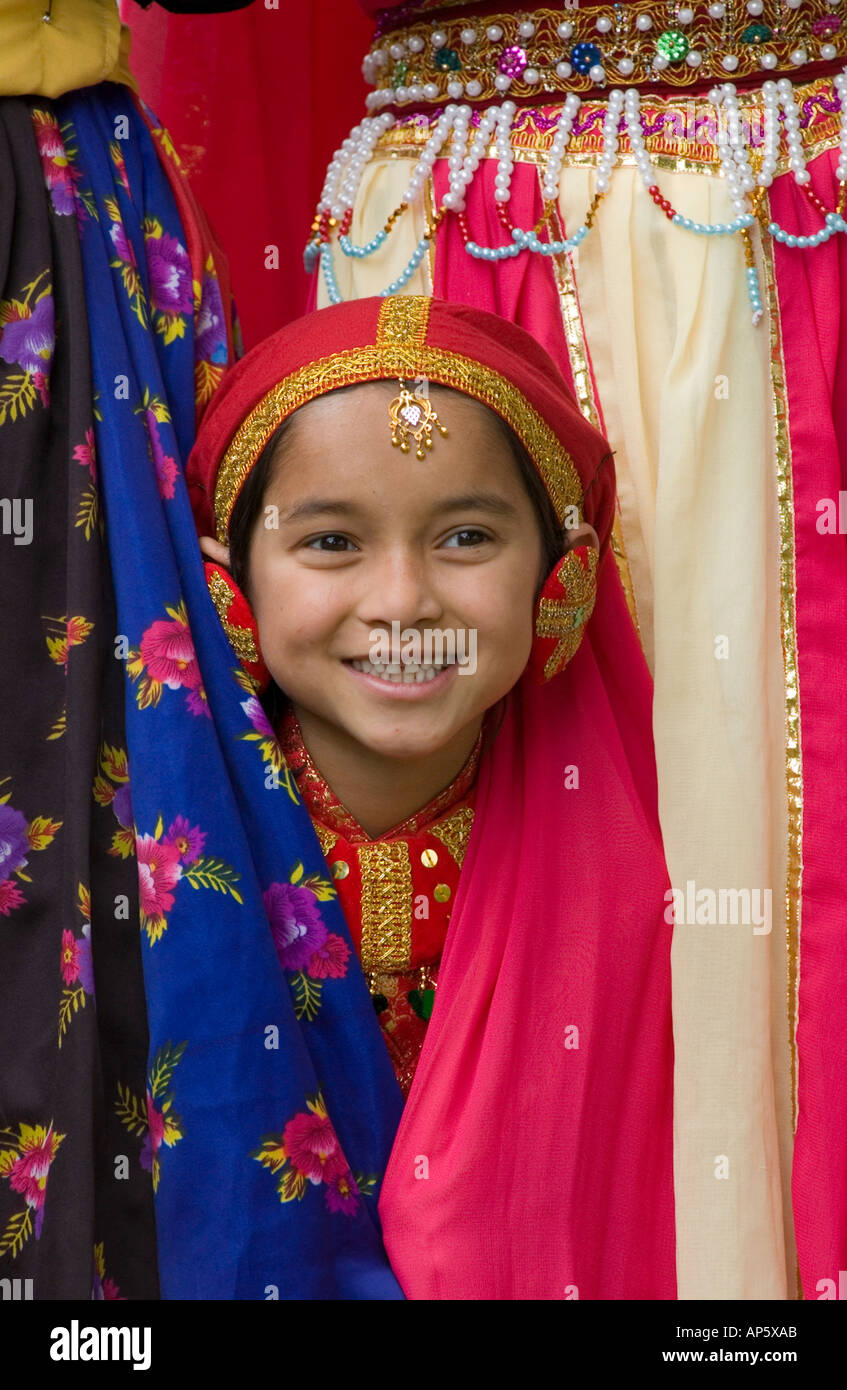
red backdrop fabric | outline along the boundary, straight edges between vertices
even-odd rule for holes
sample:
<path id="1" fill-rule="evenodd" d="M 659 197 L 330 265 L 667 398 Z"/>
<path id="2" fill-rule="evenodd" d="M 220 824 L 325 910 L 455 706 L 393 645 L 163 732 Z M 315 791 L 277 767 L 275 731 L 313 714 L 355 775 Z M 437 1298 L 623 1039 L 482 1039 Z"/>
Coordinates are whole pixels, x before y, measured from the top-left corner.
<path id="1" fill-rule="evenodd" d="M 142 96 L 167 126 L 184 161 L 191 184 L 229 258 L 234 293 L 247 349 L 306 310 L 310 281 L 302 267 L 302 253 L 331 153 L 365 112 L 361 62 L 372 36 L 372 25 L 356 5 L 335 0 L 280 1 L 279 10 L 267 9 L 260 0 L 240 12 L 203 16 L 172 16 L 155 6 L 144 12 L 130 0 L 121 0 L 122 15 L 133 31 L 131 62 Z M 267 246 L 278 246 L 278 269 L 266 269 Z"/>

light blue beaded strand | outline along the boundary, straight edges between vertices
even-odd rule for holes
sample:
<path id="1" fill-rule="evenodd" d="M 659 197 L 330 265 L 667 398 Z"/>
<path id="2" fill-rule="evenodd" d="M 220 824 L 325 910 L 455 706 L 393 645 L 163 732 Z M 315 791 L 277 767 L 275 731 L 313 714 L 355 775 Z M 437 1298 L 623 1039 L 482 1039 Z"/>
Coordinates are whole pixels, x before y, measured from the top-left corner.
<path id="1" fill-rule="evenodd" d="M 380 292 L 380 297 L 387 297 L 399 293 L 409 282 L 426 254 L 428 246 L 428 239 L 422 236 L 406 266 L 397 278 L 387 287 Z M 327 242 L 322 245 L 320 251 L 320 262 L 328 297 L 332 305 L 343 302 L 335 274 L 331 244 Z"/>
<path id="2" fill-rule="evenodd" d="M 676 212 L 671 220 L 672 224 L 700 235 L 714 236 L 721 235 L 732 235 L 739 231 L 752 225 L 756 220 L 753 214 L 749 213 L 735 218 L 731 223 L 701 224 Z"/>
<path id="3" fill-rule="evenodd" d="M 847 232 L 847 222 L 841 214 L 836 212 L 830 212 L 825 217 L 826 226 L 815 234 L 809 236 L 790 234 L 776 222 L 771 222 L 767 228 L 774 239 L 791 248 L 805 249 L 822 245 L 839 232 Z"/>
<path id="4" fill-rule="evenodd" d="M 406 267 L 397 278 L 387 288 L 380 292 L 380 297 L 387 297 L 397 293 L 402 290 L 412 277 L 426 254 L 428 246 L 428 239 L 422 236 Z"/>
<path id="5" fill-rule="evenodd" d="M 746 269 L 746 279 L 748 296 L 753 315 L 753 323 L 757 324 L 763 313 L 763 306 L 760 294 L 757 268 L 749 265 Z"/>
<path id="6" fill-rule="evenodd" d="M 354 245 L 346 234 L 339 237 L 339 244 L 343 253 L 349 257 L 363 259 L 375 253 L 386 241 L 388 234 L 384 228 L 379 230 L 369 242 L 363 245 Z"/>
<path id="7" fill-rule="evenodd" d="M 583 224 L 569 237 L 560 241 L 542 242 L 534 230 L 513 228 L 513 243 L 490 248 L 468 240 L 464 250 L 475 259 L 495 263 L 516 257 L 526 250 L 546 257 L 575 251 L 589 233 L 589 225 Z M 789 234 L 776 222 L 769 223 L 768 230 L 773 238 L 788 247 L 806 249 L 822 245 L 839 232 L 847 233 L 847 220 L 838 212 L 829 212 L 826 217 L 826 227 L 811 236 Z M 304 266 L 310 273 L 319 260 L 330 303 L 342 303 L 334 268 L 331 244 L 310 240 L 304 249 Z M 756 219 L 752 212 L 739 216 L 729 223 L 701 224 L 676 212 L 671 220 L 674 225 L 699 235 L 712 236 L 732 235 L 753 225 Z M 380 294 L 380 298 L 398 294 L 408 284 L 427 252 L 428 240 L 422 236 L 403 271 Z M 383 228 L 364 246 L 355 246 L 346 235 L 338 239 L 342 250 L 347 257 L 363 259 L 373 254 L 384 244 L 388 234 Z M 747 289 L 755 323 L 762 317 L 763 309 L 756 267 L 747 267 L 746 272 Z"/>
<path id="8" fill-rule="evenodd" d="M 482 246 L 472 241 L 466 242 L 465 249 L 473 258 L 495 262 L 502 261 L 518 256 L 525 250 L 548 256 L 561 254 L 575 250 L 589 233 L 589 227 L 584 224 L 570 237 L 562 241 L 542 242 L 534 231 L 514 228 L 512 232 L 513 244 L 496 247 Z"/>
<path id="9" fill-rule="evenodd" d="M 699 235 L 712 236 L 733 235 L 742 230 L 750 227 L 756 220 L 753 214 L 749 213 L 738 216 L 730 223 L 701 224 L 676 212 L 671 219 L 672 224 Z M 759 289 L 758 274 L 756 266 L 746 267 L 746 284 L 754 325 L 759 322 L 763 314 L 763 307 Z"/>
<path id="10" fill-rule="evenodd" d="M 342 297 L 340 293 L 335 275 L 331 247 L 328 243 L 323 243 L 320 252 L 320 262 L 328 297 L 331 304 L 338 304 L 342 302 Z"/>

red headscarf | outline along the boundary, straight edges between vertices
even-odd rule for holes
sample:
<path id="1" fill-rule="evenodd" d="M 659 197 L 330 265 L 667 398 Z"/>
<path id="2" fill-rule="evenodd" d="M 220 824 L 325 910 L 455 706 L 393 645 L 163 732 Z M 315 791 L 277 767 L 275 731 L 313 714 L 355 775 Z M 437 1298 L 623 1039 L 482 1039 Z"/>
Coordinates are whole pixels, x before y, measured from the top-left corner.
<path id="1" fill-rule="evenodd" d="M 480 764 L 474 821 L 446 941 L 433 1013 L 378 1202 L 386 1250 L 406 1296 L 418 1299 L 674 1298 L 676 1294 L 672 1162 L 672 1049 L 667 875 L 659 832 L 651 725 L 651 683 L 609 546 L 614 483 L 608 443 L 582 416 L 550 357 L 524 330 L 480 310 L 416 297 L 357 301 L 320 311 L 285 328 L 236 365 L 208 411 L 187 468 L 198 525 L 224 539 L 238 491 L 276 425 L 306 400 L 355 381 L 423 376 L 473 396 L 499 412 L 526 444 L 558 512 L 578 504 L 602 540 L 596 607 L 583 642 L 564 673 L 541 687 L 523 676 L 506 698 L 505 720 Z"/>
<path id="2" fill-rule="evenodd" d="M 202 432 L 188 461 L 187 478 L 198 530 L 225 540 L 231 515 L 244 482 L 276 427 L 301 404 L 348 384 L 405 377 L 411 387 L 419 376 L 472 396 L 500 414 L 522 440 L 541 475 L 560 521 L 565 520 L 565 507 L 578 507 L 600 536 L 602 555 L 612 528 L 614 504 L 614 472 L 610 446 L 582 414 L 548 353 L 523 329 L 486 311 L 421 296 L 359 299 L 318 311 L 291 323 L 253 349 L 230 372 L 208 407 Z"/>

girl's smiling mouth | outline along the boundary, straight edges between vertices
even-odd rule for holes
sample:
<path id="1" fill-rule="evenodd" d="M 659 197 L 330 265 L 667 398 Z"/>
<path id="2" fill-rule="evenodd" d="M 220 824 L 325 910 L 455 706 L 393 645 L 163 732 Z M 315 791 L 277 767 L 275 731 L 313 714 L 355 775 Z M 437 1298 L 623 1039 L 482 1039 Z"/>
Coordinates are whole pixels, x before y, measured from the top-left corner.
<path id="1" fill-rule="evenodd" d="M 425 698 L 429 693 L 443 690 L 455 677 L 459 668 L 455 661 L 439 664 L 391 663 L 376 663 L 364 659 L 344 659 L 343 663 L 357 681 L 362 681 L 380 694 L 396 698 L 414 699 Z"/>

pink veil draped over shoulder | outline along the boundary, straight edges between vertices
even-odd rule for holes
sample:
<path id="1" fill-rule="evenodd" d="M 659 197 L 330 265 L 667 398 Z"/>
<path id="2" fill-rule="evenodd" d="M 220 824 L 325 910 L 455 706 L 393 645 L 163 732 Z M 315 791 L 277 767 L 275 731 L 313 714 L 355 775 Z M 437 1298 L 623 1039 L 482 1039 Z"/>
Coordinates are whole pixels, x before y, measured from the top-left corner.
<path id="1" fill-rule="evenodd" d="M 475 820 L 448 935 L 432 1019 L 386 1173 L 379 1207 L 388 1257 L 408 1297 L 418 1299 L 672 1299 L 676 1297 L 672 1149 L 672 1049 L 669 960 L 670 930 L 664 919 L 667 876 L 656 820 L 649 681 L 610 551 L 601 565 L 597 603 L 583 644 L 564 673 L 541 688 L 523 678 L 509 696 L 506 719 L 480 770 Z"/>

